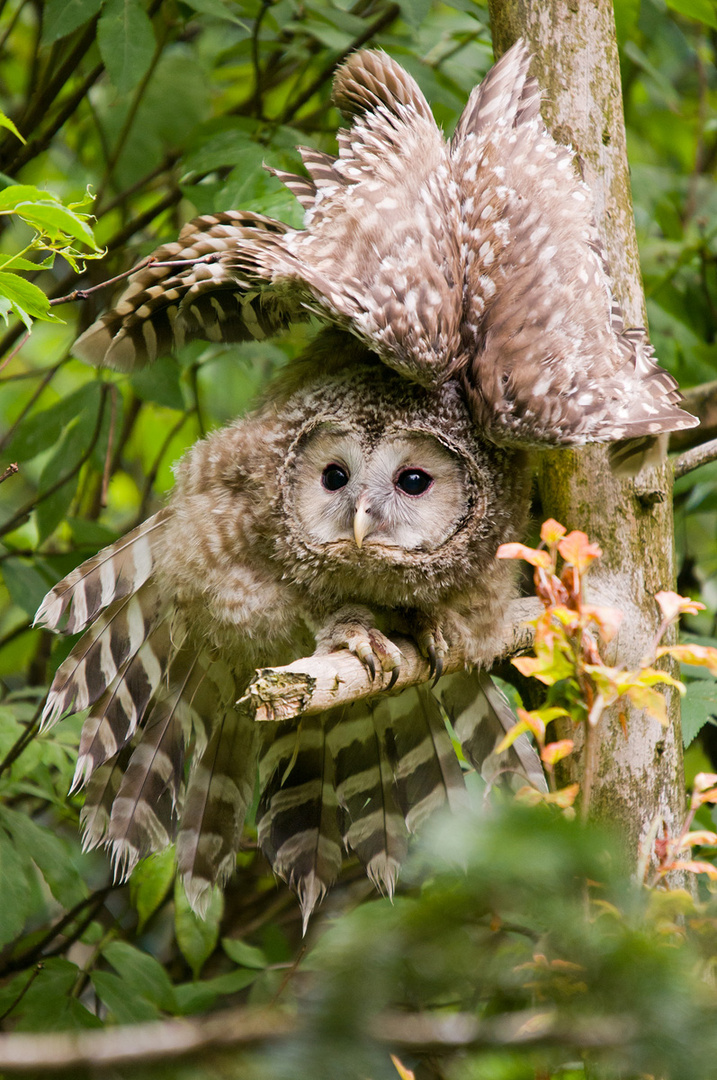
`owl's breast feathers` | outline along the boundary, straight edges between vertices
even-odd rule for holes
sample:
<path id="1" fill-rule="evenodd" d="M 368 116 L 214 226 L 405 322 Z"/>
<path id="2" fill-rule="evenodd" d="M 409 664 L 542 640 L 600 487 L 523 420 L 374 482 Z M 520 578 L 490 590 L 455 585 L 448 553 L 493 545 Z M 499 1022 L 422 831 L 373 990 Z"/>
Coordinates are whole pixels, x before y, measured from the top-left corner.
<path id="1" fill-rule="evenodd" d="M 215 882 L 224 883 L 233 867 L 259 764 L 261 797 L 256 819 L 261 846 L 274 867 L 298 892 L 306 917 L 338 872 L 343 847 L 355 852 L 379 887 L 392 891 L 410 831 L 440 804 L 458 805 L 465 796 L 461 773 L 436 701 L 424 687 L 380 703 L 365 703 L 293 724 L 256 725 L 238 703 L 257 665 L 278 665 L 312 651 L 310 626 L 321 627 L 343 604 L 363 601 L 389 618 L 395 605 L 418 609 L 439 621 L 470 662 L 491 660 L 492 635 L 511 590 L 506 563 L 495 564 L 495 547 L 521 527 L 527 491 L 519 456 L 478 440 L 457 386 L 429 392 L 370 360 L 331 377 L 320 362 L 304 364 L 304 380 L 287 393 L 284 387 L 256 413 L 194 445 L 179 468 L 176 487 L 167 508 L 72 572 L 50 592 L 37 615 L 38 624 L 83 635 L 56 673 L 44 714 L 45 726 L 87 707 L 74 785 L 88 785 L 82 817 L 86 844 L 109 846 L 118 878 L 126 877 L 141 856 L 166 846 L 176 834 L 178 867 L 194 907 L 203 911 Z M 389 444 L 396 429 L 413 428 L 443 440 L 467 465 L 466 518 L 451 541 L 428 556 L 418 554 L 416 574 L 376 551 L 370 563 L 344 563 L 328 552 L 311 554 L 292 517 L 292 449 L 324 416 L 343 426 L 370 421 L 376 441 L 381 410 Z M 464 742 L 470 757 L 481 725 L 493 726 L 492 748 L 506 721 L 476 682 L 472 707 L 464 707 Z"/>

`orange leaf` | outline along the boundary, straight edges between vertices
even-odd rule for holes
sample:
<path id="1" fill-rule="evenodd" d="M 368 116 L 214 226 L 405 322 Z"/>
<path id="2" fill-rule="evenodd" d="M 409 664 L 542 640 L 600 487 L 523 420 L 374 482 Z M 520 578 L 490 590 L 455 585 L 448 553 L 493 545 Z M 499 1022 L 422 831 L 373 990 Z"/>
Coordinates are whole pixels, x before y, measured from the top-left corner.
<path id="1" fill-rule="evenodd" d="M 540 536 L 542 541 L 547 544 L 552 544 L 557 543 L 560 539 L 567 531 L 565 527 L 554 519 L 548 519 L 542 524 Z"/>
<path id="2" fill-rule="evenodd" d="M 705 610 L 705 605 L 688 597 L 684 597 L 675 592 L 663 590 L 657 593 L 655 597 L 665 619 L 671 621 L 684 613 L 695 614 L 700 610 Z"/>
<path id="3" fill-rule="evenodd" d="M 717 676 L 717 648 L 692 644 L 679 645 L 662 647 L 657 650 L 657 656 L 670 655 L 675 659 L 686 664 L 707 667 L 711 674 Z"/>
<path id="4" fill-rule="evenodd" d="M 696 830 L 698 831 L 689 832 L 681 839 L 680 844 L 681 848 L 689 847 L 698 845 L 703 846 L 717 846 L 717 833 L 707 830 Z"/>
<path id="5" fill-rule="evenodd" d="M 550 767 L 570 754 L 575 746 L 573 740 L 568 739 L 564 739 L 549 744 L 545 746 L 541 753 L 541 760 Z"/>
<path id="6" fill-rule="evenodd" d="M 704 873 L 713 880 L 717 880 L 717 866 L 711 863 L 695 860 L 687 860 L 685 861 L 677 861 L 663 868 L 664 872 L 675 871 L 687 871 L 697 874 Z"/>
<path id="7" fill-rule="evenodd" d="M 582 610 L 583 614 L 589 616 L 598 626 L 601 638 L 606 643 L 612 640 L 619 628 L 623 619 L 624 614 L 621 610 L 614 608 L 602 606 L 588 605 L 583 605 Z"/>
<path id="8" fill-rule="evenodd" d="M 587 568 L 593 560 L 601 556 L 602 552 L 598 545 L 590 542 L 586 534 L 580 531 L 573 531 L 563 538 L 558 545 L 558 551 L 565 561 L 581 572 Z"/>
<path id="9" fill-rule="evenodd" d="M 390 1058 L 401 1080 L 415 1080 L 415 1073 L 403 1065 L 399 1058 L 395 1055 L 391 1053 Z"/>
<path id="10" fill-rule="evenodd" d="M 523 559 L 534 566 L 548 569 L 552 563 L 548 552 L 541 550 L 533 549 L 525 545 L 518 543 L 501 544 L 496 553 L 496 557 L 500 559 Z"/>

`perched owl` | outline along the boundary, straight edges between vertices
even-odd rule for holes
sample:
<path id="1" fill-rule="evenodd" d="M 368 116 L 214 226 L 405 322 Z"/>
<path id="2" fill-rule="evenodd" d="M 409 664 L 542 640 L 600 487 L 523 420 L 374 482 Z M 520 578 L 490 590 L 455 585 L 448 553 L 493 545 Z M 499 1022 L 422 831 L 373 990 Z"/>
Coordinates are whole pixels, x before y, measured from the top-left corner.
<path id="1" fill-rule="evenodd" d="M 357 854 L 374 882 L 391 894 L 409 834 L 439 804 L 459 805 L 464 795 L 462 772 L 436 700 L 426 686 L 292 722 L 257 724 L 237 704 L 257 666 L 278 665 L 308 654 L 345 647 L 388 672 L 400 665 L 400 653 L 386 633 L 410 633 L 439 668 L 446 641 L 478 669 L 491 663 L 512 584 L 509 565 L 494 558 L 498 545 L 521 534 L 529 488 L 522 452 L 491 446 L 476 429 L 456 380 L 427 388 L 403 378 L 355 343 L 347 365 L 329 330 L 257 412 L 197 443 L 181 463 L 169 506 L 74 571 L 47 595 L 36 620 L 46 627 L 84 635 L 57 671 L 44 712 L 45 725 L 90 706 L 82 732 L 75 786 L 88 782 L 83 822 L 87 844 L 109 846 L 119 877 L 128 874 L 140 856 L 166 846 L 176 830 L 178 866 L 193 905 L 201 911 L 212 883 L 224 881 L 234 866 L 245 812 L 252 799 L 258 759 L 260 790 L 257 824 L 260 845 L 274 868 L 297 892 L 306 918 L 337 875 L 344 847 Z M 455 674 L 445 697 L 467 760 L 479 766 L 513 718 L 485 673 Z M 541 769 L 529 746 L 517 744 L 507 765 L 537 777 Z"/>
<path id="2" fill-rule="evenodd" d="M 673 378 L 655 364 L 643 330 L 625 330 L 622 313 L 613 297 L 604 249 L 595 224 L 589 189 L 576 176 L 571 150 L 557 144 L 542 124 L 538 83 L 527 75 L 530 57 L 525 43 L 517 42 L 472 93 L 450 141 L 445 141 L 416 82 L 385 54 L 371 50 L 354 54 L 336 75 L 333 99 L 352 124 L 338 134 L 338 158 L 312 149 L 300 149 L 308 176 L 275 172 L 305 207 L 305 227 L 297 230 L 258 214 L 231 212 L 197 218 L 182 229 L 179 240 L 154 252 L 157 262 L 204 259 L 184 267 L 153 265 L 136 272 L 115 308 L 100 318 L 76 343 L 75 352 L 90 361 L 129 370 L 194 337 L 227 341 L 266 337 L 312 312 L 356 337 L 402 376 L 430 387 L 452 379 L 463 387 L 475 424 L 496 445 L 581 445 L 589 441 L 652 440 L 661 432 L 694 426 L 698 421 L 678 407 L 681 397 Z M 631 455 L 618 448 L 614 459 L 629 472 Z"/>

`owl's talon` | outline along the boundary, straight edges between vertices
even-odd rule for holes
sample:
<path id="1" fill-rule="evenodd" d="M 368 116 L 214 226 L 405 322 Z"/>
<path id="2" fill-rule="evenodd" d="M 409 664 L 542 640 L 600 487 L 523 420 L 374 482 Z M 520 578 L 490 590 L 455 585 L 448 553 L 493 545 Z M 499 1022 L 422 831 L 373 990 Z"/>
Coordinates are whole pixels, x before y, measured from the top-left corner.
<path id="1" fill-rule="evenodd" d="M 429 642 L 426 650 L 428 655 L 429 665 L 429 677 L 433 678 L 436 673 L 438 664 L 436 650 L 433 642 Z"/>
<path id="2" fill-rule="evenodd" d="M 398 679 L 400 671 L 400 665 L 397 665 L 392 671 L 388 686 L 387 686 L 386 690 L 389 691 L 394 687 Z"/>
<path id="3" fill-rule="evenodd" d="M 443 654 L 437 654 L 435 658 L 435 662 L 434 666 L 435 676 L 433 679 L 432 686 L 435 686 L 443 674 L 444 665 Z"/>
<path id="4" fill-rule="evenodd" d="M 355 646 L 355 653 L 362 662 L 367 668 L 371 676 L 372 681 L 375 681 L 377 669 L 373 651 L 370 644 L 365 642 L 362 642 Z"/>

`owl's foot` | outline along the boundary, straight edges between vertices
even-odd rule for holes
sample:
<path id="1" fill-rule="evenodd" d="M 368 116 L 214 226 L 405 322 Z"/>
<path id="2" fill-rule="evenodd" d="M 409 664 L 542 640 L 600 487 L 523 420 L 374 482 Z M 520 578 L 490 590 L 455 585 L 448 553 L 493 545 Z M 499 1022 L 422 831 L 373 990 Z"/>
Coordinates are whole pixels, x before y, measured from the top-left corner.
<path id="1" fill-rule="evenodd" d="M 374 681 L 378 670 L 391 675 L 387 690 L 392 689 L 399 676 L 402 658 L 401 652 L 393 642 L 373 625 L 373 618 L 367 609 L 351 608 L 343 611 L 317 635 L 315 652 L 320 655 L 344 648 L 355 654 L 365 665 Z"/>
<path id="2" fill-rule="evenodd" d="M 433 686 L 437 683 L 443 672 L 444 664 L 448 649 L 447 644 L 437 621 L 424 613 L 420 612 L 412 612 L 410 618 L 410 632 L 417 644 L 423 656 L 429 660 L 430 674 L 434 679 Z"/>

